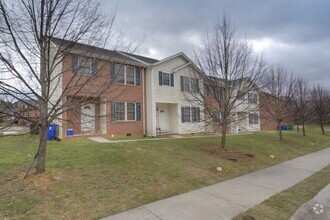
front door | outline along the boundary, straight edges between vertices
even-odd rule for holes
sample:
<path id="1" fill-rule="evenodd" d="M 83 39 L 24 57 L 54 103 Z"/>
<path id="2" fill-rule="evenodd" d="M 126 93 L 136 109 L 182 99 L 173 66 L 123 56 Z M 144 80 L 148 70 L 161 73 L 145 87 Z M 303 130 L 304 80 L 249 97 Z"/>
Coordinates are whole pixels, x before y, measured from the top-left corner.
<path id="1" fill-rule="evenodd" d="M 95 104 L 91 103 L 87 104 L 86 104 L 81 107 L 81 132 L 84 133 L 94 133 L 95 131 Z"/>
<path id="2" fill-rule="evenodd" d="M 159 114 L 159 126 L 161 130 L 161 132 L 167 131 L 166 115 L 165 111 L 164 109 L 160 109 Z"/>

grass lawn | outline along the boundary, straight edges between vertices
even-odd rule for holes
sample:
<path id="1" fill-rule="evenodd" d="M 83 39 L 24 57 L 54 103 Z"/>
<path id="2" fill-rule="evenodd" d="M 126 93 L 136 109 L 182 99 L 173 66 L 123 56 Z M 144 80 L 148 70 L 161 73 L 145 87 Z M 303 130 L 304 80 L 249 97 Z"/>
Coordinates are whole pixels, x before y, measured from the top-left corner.
<path id="1" fill-rule="evenodd" d="M 292 187 L 278 194 L 273 196 L 267 200 L 256 206 L 239 215 L 234 218 L 236 220 L 253 219 L 267 219 L 282 220 L 289 219 L 302 204 L 314 198 L 315 195 L 328 184 L 330 183 L 330 166 L 327 167 L 316 173 L 303 181 Z"/>
<path id="2" fill-rule="evenodd" d="M 17 137 L 0 137 L 0 218 L 31 219 L 95 219 L 117 213 L 140 205 L 229 179 L 259 169 L 314 151 L 322 149 L 330 145 L 330 136 L 321 136 L 319 130 L 309 129 L 306 138 L 294 131 L 284 132 L 284 141 L 280 142 L 276 133 L 272 132 L 238 136 L 229 136 L 227 145 L 231 149 L 254 154 L 256 158 L 246 158 L 233 162 L 218 157 L 210 152 L 217 147 L 220 142 L 220 137 L 209 137 L 189 139 L 181 139 L 102 144 L 92 142 L 88 140 L 74 140 L 59 142 L 49 142 L 47 153 L 47 173 L 39 176 L 30 175 L 26 180 L 22 180 L 24 173 L 32 159 L 37 147 L 37 140 L 31 136 Z M 221 164 L 224 171 L 216 172 L 211 168 Z M 271 160 L 270 156 L 274 154 L 275 158 Z"/>

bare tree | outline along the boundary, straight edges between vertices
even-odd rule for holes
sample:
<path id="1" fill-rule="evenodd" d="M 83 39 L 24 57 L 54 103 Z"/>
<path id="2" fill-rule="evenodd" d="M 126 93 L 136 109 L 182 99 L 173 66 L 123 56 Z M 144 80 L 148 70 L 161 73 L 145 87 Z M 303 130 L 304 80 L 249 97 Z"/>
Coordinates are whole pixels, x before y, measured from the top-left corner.
<path id="1" fill-rule="evenodd" d="M 293 89 L 293 91 L 290 98 L 292 102 L 293 106 L 293 114 L 295 117 L 297 124 L 297 126 L 302 125 L 303 132 L 303 136 L 306 136 L 306 132 L 305 127 L 307 121 L 310 117 L 312 115 L 313 111 L 311 104 L 311 90 L 308 84 L 308 82 L 301 78 L 298 78 L 294 80 Z"/>
<path id="2" fill-rule="evenodd" d="M 330 113 L 330 93 L 326 90 L 320 85 L 317 85 L 313 87 L 312 92 L 312 100 L 311 104 L 314 110 L 315 115 L 316 119 L 319 124 L 323 135 L 325 135 L 324 125 L 330 121 L 329 119 Z"/>
<path id="3" fill-rule="evenodd" d="M 257 56 L 254 52 L 251 43 L 246 40 L 241 40 L 237 34 L 235 24 L 234 26 L 225 14 L 222 19 L 213 25 L 213 29 L 207 33 L 204 43 L 201 47 L 195 54 L 195 62 L 200 71 L 194 71 L 195 78 L 201 81 L 204 85 L 198 85 L 199 83 L 192 83 L 192 87 L 196 87 L 198 89 L 192 89 L 184 96 L 193 104 L 204 107 L 204 123 L 207 129 L 214 126 L 220 127 L 221 133 L 221 140 L 220 147 L 225 149 L 226 141 L 226 137 L 230 127 L 237 127 L 238 122 L 247 119 L 249 112 L 253 113 L 258 111 L 258 102 L 257 93 L 258 85 L 265 69 L 265 65 L 261 56 Z M 241 117 L 238 115 L 242 112 Z"/>
<path id="4" fill-rule="evenodd" d="M 268 73 L 265 78 L 264 87 L 264 94 L 262 106 L 262 110 L 266 112 L 270 119 L 277 123 L 277 130 L 281 141 L 283 139 L 282 128 L 281 124 L 285 122 L 290 123 L 292 120 L 292 103 L 291 99 L 293 92 L 293 86 L 294 80 L 293 76 L 286 71 L 283 67 L 279 66 L 271 66 Z"/>
<path id="5" fill-rule="evenodd" d="M 107 59 L 111 54 L 106 56 L 101 48 L 107 46 L 116 49 L 122 37 L 116 38 L 112 45 L 107 45 L 110 39 L 114 39 L 113 25 L 115 13 L 109 18 L 100 12 L 100 2 L 89 0 L 45 0 L 10 1 L 0 0 L 0 28 L 1 32 L 0 39 L 0 64 L 2 72 L 0 78 L 0 91 L 2 95 L 13 102 L 19 101 L 32 108 L 30 101 L 37 100 L 37 107 L 40 113 L 37 120 L 40 125 L 40 137 L 38 149 L 34 159 L 37 160 L 36 174 L 45 172 L 46 166 L 47 130 L 50 124 L 55 120 L 61 120 L 60 114 L 75 109 L 87 102 L 94 101 L 103 93 L 115 91 L 119 88 L 110 88 L 110 77 L 97 73 L 103 69 L 106 62 L 99 62 Z M 69 77 L 63 79 L 64 73 L 72 71 L 70 66 L 65 65 L 65 61 L 72 58 L 76 71 L 92 65 L 92 71 L 87 74 L 73 74 Z M 36 122 L 29 117 L 24 117 L 16 110 L 12 109 L 11 115 L 23 118 L 28 121 Z M 73 59 L 73 54 L 92 59 Z M 62 80 L 66 80 L 66 85 L 62 88 Z M 92 46 L 87 46 L 78 42 L 83 42 Z M 104 76 L 104 80 L 96 80 L 96 79 Z M 102 85 L 96 82 L 103 81 Z M 56 92 L 61 89 L 61 93 Z M 96 84 L 98 86 L 90 86 Z"/>

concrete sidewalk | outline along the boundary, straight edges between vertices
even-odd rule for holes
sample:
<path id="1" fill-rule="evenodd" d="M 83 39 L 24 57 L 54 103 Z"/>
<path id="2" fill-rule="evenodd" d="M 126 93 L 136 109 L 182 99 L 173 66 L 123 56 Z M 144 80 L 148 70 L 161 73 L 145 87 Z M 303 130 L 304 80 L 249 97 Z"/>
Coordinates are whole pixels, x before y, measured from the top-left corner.
<path id="1" fill-rule="evenodd" d="M 272 196 L 298 183 L 326 166 L 330 163 L 330 148 L 329 148 L 303 156 L 239 177 L 210 186 L 172 197 L 141 206 L 134 209 L 105 218 L 107 220 L 127 220 L 131 219 L 138 220 L 168 220 L 181 219 L 185 220 L 213 219 L 230 219 L 242 212 L 258 204 Z"/>
<path id="2" fill-rule="evenodd" d="M 303 204 L 290 219 L 291 220 L 326 220 L 330 219 L 330 184 L 329 184 L 321 190 L 313 199 Z"/>

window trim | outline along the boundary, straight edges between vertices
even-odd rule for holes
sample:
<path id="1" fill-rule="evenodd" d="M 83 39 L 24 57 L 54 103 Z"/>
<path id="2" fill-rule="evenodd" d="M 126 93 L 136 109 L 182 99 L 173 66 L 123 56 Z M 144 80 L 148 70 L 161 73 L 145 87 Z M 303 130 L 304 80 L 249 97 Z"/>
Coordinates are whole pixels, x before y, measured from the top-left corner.
<path id="1" fill-rule="evenodd" d="M 89 57 L 79 56 L 77 57 L 78 63 L 78 73 L 84 75 L 90 76 L 94 75 L 93 72 L 93 62 L 96 62 L 95 59 Z M 89 73 L 82 72 L 83 68 L 82 69 L 83 65 L 81 62 L 81 59 L 85 59 L 89 61 L 90 62 L 89 69 Z"/>
<path id="2" fill-rule="evenodd" d="M 135 102 L 129 102 L 117 101 L 115 105 L 116 106 L 115 108 L 116 116 L 115 121 L 118 122 L 136 122 L 137 120 L 137 103 Z M 117 104 L 119 103 L 124 103 L 124 120 L 121 120 L 117 119 Z M 134 120 L 128 120 L 128 117 L 127 104 L 134 104 Z"/>
<path id="3" fill-rule="evenodd" d="M 182 113 L 184 114 L 180 116 L 184 119 L 180 122 L 185 123 L 199 123 L 201 122 L 200 115 L 200 109 L 199 107 L 183 106 L 181 107 L 184 109 Z M 186 120 L 186 116 L 185 112 L 189 107 L 189 121 Z M 195 115 L 196 121 L 193 121 L 193 109 L 195 109 Z"/>
<path id="4" fill-rule="evenodd" d="M 257 113 L 249 113 L 249 125 L 258 125 L 259 123 L 259 114 Z"/>
<path id="5" fill-rule="evenodd" d="M 258 104 L 258 95 L 255 93 L 248 93 L 248 104 Z"/>
<path id="6" fill-rule="evenodd" d="M 115 74 L 114 72 L 115 76 L 115 82 L 114 82 L 115 84 L 128 85 L 135 86 L 137 85 L 136 80 L 137 80 L 136 75 L 136 67 L 134 66 L 127 65 L 115 63 L 116 64 L 112 64 L 115 66 L 114 68 Z M 118 79 L 118 73 L 116 69 L 116 65 L 117 66 L 122 66 L 124 69 L 124 82 L 122 83 L 117 81 Z M 127 67 L 129 67 L 133 68 L 133 74 L 134 82 L 133 84 L 127 83 Z"/>

